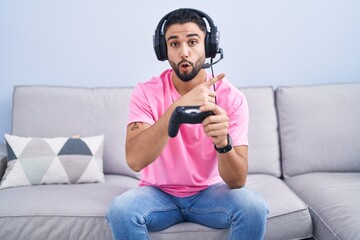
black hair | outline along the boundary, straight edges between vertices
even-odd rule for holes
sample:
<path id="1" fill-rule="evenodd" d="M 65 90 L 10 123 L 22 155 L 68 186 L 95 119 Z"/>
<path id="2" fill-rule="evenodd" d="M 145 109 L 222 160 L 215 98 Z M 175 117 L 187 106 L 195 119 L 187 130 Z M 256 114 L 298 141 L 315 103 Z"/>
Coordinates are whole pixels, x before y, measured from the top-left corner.
<path id="1" fill-rule="evenodd" d="M 207 27 L 205 22 L 203 18 L 201 17 L 195 12 L 190 9 L 180 9 L 173 11 L 168 17 L 164 25 L 163 35 L 164 33 L 164 36 L 166 32 L 171 25 L 176 24 L 182 24 L 190 22 L 192 22 L 198 25 L 201 30 L 205 33 L 207 32 Z"/>

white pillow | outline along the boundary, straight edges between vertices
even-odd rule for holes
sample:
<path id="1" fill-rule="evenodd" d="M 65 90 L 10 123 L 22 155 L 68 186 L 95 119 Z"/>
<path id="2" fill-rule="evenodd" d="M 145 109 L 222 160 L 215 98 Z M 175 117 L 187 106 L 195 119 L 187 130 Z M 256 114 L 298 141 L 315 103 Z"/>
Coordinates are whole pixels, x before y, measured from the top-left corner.
<path id="1" fill-rule="evenodd" d="M 68 184 L 87 183 L 104 182 L 103 165 L 103 153 L 104 135 L 79 138 L 68 138 L 64 137 L 48 138 L 42 138 L 22 137 L 5 134 L 6 145 L 7 149 L 7 167 L 3 178 L 0 185 L 0 189 L 19 186 L 47 184 Z"/>

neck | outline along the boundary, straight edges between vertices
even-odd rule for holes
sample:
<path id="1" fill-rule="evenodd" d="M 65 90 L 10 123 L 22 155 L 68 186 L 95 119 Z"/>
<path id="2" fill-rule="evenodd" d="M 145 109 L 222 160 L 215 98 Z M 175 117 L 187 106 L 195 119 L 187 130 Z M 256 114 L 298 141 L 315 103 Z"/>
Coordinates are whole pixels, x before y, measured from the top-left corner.
<path id="1" fill-rule="evenodd" d="M 181 96 L 185 95 L 188 92 L 192 90 L 192 89 L 205 81 L 206 81 L 206 73 L 204 69 L 202 69 L 196 76 L 196 77 L 191 80 L 187 82 L 185 82 L 178 78 L 178 77 L 174 71 L 172 73 L 172 81 L 174 85 L 175 88 Z"/>

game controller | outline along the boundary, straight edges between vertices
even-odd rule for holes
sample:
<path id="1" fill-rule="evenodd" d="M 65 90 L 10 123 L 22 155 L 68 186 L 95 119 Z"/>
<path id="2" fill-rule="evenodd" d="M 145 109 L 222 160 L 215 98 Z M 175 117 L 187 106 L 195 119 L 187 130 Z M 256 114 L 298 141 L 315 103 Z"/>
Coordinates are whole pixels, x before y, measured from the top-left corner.
<path id="1" fill-rule="evenodd" d="M 169 121 L 168 134 L 172 138 L 176 136 L 179 130 L 181 124 L 185 123 L 192 124 L 196 124 L 200 123 L 207 117 L 215 114 L 211 111 L 209 111 L 203 112 L 199 110 L 200 106 L 178 106 L 173 112 Z"/>

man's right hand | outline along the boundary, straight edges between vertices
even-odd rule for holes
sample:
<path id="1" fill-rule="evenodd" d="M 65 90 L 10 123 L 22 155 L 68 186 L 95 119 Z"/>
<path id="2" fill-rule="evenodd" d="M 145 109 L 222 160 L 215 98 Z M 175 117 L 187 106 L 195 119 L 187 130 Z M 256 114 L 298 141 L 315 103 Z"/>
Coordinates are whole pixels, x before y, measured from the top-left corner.
<path id="1" fill-rule="evenodd" d="M 216 92 L 210 87 L 214 84 L 220 80 L 224 78 L 225 74 L 222 73 L 211 79 L 195 87 L 179 99 L 178 100 L 176 105 L 181 106 L 194 106 L 196 105 L 201 106 L 210 102 L 215 104 L 215 100 Z"/>

